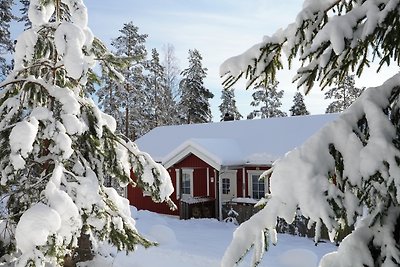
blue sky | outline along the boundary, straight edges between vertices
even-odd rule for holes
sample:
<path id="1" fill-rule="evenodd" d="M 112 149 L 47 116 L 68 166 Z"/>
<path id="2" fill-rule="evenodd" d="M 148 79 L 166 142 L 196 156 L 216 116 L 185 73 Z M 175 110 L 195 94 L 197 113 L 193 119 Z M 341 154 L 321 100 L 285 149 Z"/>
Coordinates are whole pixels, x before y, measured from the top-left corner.
<path id="1" fill-rule="evenodd" d="M 203 66 L 209 69 L 205 84 L 215 95 L 211 102 L 214 121 L 219 121 L 220 115 L 218 108 L 222 86 L 222 80 L 219 76 L 219 67 L 224 60 L 243 52 L 256 43 L 260 42 L 265 35 L 270 35 L 279 29 L 294 21 L 302 6 L 303 0 L 284 0 L 280 1 L 272 0 L 116 0 L 112 1 L 92 0 L 85 0 L 89 16 L 89 25 L 95 35 L 107 43 L 118 36 L 123 24 L 131 21 L 139 27 L 139 32 L 149 34 L 146 44 L 148 51 L 154 48 L 161 52 L 163 45 L 170 43 L 174 45 L 180 68 L 184 69 L 188 66 L 187 58 L 189 49 L 198 49 L 203 57 Z M 284 70 L 278 73 L 279 88 L 285 91 L 282 110 L 287 112 L 291 106 L 296 87 L 291 81 L 295 71 Z M 330 101 L 324 100 L 323 93 L 315 87 L 305 99 L 308 110 L 313 114 L 323 114 Z M 234 86 L 238 108 L 245 118 L 252 110 L 250 106 L 252 90 L 245 90 L 243 81 Z M 356 86 L 373 86 L 378 85 L 396 72 L 396 68 L 382 70 L 378 79 L 374 68 L 357 80 Z M 22 29 L 17 29 L 18 33 Z"/>
<path id="2" fill-rule="evenodd" d="M 261 41 L 264 35 L 272 34 L 278 29 L 293 21 L 302 4 L 302 0 L 287 0 L 283 1 L 269 0 L 164 0 L 125 0 L 109 1 L 87 0 L 84 2 L 88 8 L 89 18 L 89 24 L 93 32 L 105 42 L 109 42 L 111 38 L 117 37 L 124 23 L 131 21 L 138 26 L 140 32 L 148 34 L 147 45 L 148 50 L 156 47 L 160 52 L 163 44 L 170 43 L 174 45 L 181 69 L 187 68 L 187 57 L 189 49 L 198 49 L 203 57 L 203 66 L 208 68 L 208 74 L 205 84 L 216 95 L 211 101 L 214 121 L 218 121 L 220 114 L 218 108 L 220 103 L 221 81 L 219 74 L 219 66 L 225 59 L 243 52 L 255 43 Z M 252 90 L 244 90 L 244 82 L 235 86 L 238 109 L 245 118 L 252 110 L 250 106 Z M 287 112 L 292 104 L 293 95 L 296 91 L 296 87 L 289 82 L 294 74 L 287 72 L 282 72 L 280 76 L 280 88 L 285 90 L 285 96 L 283 110 Z M 312 114 L 323 113 L 327 105 L 323 98 L 316 91 L 305 101 Z"/>

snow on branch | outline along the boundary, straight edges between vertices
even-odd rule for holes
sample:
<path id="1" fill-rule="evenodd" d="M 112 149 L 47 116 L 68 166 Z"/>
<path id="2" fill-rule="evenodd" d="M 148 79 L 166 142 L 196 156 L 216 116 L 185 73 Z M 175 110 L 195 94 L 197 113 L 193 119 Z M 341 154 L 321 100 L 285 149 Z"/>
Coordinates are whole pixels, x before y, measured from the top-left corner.
<path id="1" fill-rule="evenodd" d="M 399 214 L 400 192 L 400 181 L 395 177 L 400 177 L 400 154 L 397 133 L 399 120 L 400 74 L 396 74 L 381 86 L 367 89 L 339 118 L 327 125 L 310 138 L 301 146 L 295 149 L 274 163 L 271 176 L 271 192 L 264 208 L 236 230 L 232 241 L 223 258 L 222 267 L 234 266 L 249 249 L 254 246 L 254 258 L 252 263 L 254 267 L 261 259 L 263 251 L 257 246 L 266 236 L 275 242 L 275 228 L 278 216 L 289 223 L 293 221 L 298 207 L 304 216 L 317 224 L 316 242 L 319 238 L 318 233 L 322 223 L 326 226 L 332 237 L 345 225 L 354 226 L 357 218 L 363 215 L 363 208 L 368 207 L 368 214 L 354 232 L 340 246 L 337 254 L 326 256 L 321 267 L 363 266 L 349 263 L 363 262 L 369 266 L 373 266 L 366 256 L 358 260 L 345 251 L 350 248 L 357 247 L 361 254 L 371 255 L 367 245 L 363 247 L 358 244 L 362 238 L 365 244 L 373 241 L 378 247 L 383 248 L 380 252 L 382 258 L 398 259 L 400 254 L 392 234 L 382 235 L 383 228 L 394 229 L 397 217 L 392 214 Z M 342 265 L 338 265 L 338 261 L 331 260 L 341 258 Z M 389 219 L 384 216 L 391 214 Z"/>
<path id="2" fill-rule="evenodd" d="M 220 76 L 225 77 L 224 86 L 229 88 L 239 79 L 244 76 L 248 80 L 247 87 L 253 84 L 267 84 L 270 80 L 274 81 L 276 77 L 276 72 L 282 68 L 281 54 L 285 53 L 290 64 L 296 57 L 302 62 L 302 66 L 297 70 L 297 74 L 293 79 L 299 87 L 303 86 L 306 93 L 313 87 L 316 80 L 320 80 L 320 86 L 324 87 L 330 85 L 337 79 L 342 80 L 351 71 L 356 71 L 360 76 L 365 66 L 369 66 L 371 55 L 381 59 L 380 66 L 390 63 L 390 59 L 393 55 L 395 62 L 400 60 L 396 30 L 400 25 L 400 16 L 397 11 L 400 5 L 399 0 L 386 0 L 380 1 L 368 0 L 361 3 L 357 1 L 344 1 L 332 0 L 326 1 L 310 0 L 305 2 L 294 23 L 270 36 L 263 37 L 263 41 L 253 46 L 242 54 L 226 60 L 220 67 Z"/>

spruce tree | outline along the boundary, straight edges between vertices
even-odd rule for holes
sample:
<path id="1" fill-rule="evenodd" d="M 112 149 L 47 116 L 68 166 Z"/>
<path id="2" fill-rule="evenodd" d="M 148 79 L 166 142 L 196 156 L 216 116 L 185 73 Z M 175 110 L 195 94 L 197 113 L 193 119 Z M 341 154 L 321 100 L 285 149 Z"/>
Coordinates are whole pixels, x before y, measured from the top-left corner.
<path id="1" fill-rule="evenodd" d="M 296 93 L 293 99 L 293 106 L 289 109 L 290 115 L 291 116 L 309 115 L 310 114 L 306 107 L 305 102 L 304 104 L 304 99 L 303 95 L 299 92 L 296 92 Z"/>
<path id="2" fill-rule="evenodd" d="M 13 0 L 2 0 L 0 3 L 0 81 L 4 79 L 9 71 L 10 67 L 7 61 L 6 56 L 11 54 L 13 49 L 13 44 L 10 38 L 10 24 L 14 17 L 12 13 L 12 8 Z"/>
<path id="3" fill-rule="evenodd" d="M 333 103 L 330 103 L 326 110 L 326 113 L 336 113 L 341 112 L 348 108 L 361 94 L 364 88 L 359 88 L 355 87 L 355 82 L 354 75 L 348 75 L 341 81 L 336 81 L 336 87 L 329 90 L 325 93 L 325 99 L 334 99 Z"/>
<path id="4" fill-rule="evenodd" d="M 319 241 L 321 227 L 325 225 L 334 241 L 341 229 L 349 226 L 355 229 L 340 244 L 337 251 L 326 255 L 322 258 L 319 267 L 371 266 L 375 267 L 400 266 L 400 260 L 400 119 L 400 74 L 398 73 L 378 86 L 366 89 L 358 99 L 333 122 L 325 126 L 303 144 L 280 159 L 266 175 L 270 175 L 271 193 L 266 196 L 265 207 L 235 231 L 235 236 L 222 260 L 222 267 L 234 266 L 250 248 L 254 248 L 253 266 L 257 265 L 269 244 L 277 242 L 276 227 L 277 217 L 292 222 L 298 209 L 310 220 L 309 226 L 315 225 L 316 233 L 315 243 Z M 282 69 L 282 55 L 287 55 L 289 63 L 298 58 L 302 62 L 295 77 L 298 86 L 309 92 L 317 81 L 322 88 L 343 82 L 350 72 L 359 75 L 375 59 L 379 65 L 378 72 L 385 64 L 400 64 L 399 34 L 400 22 L 400 2 L 388 0 L 378 1 L 371 0 L 329 1 L 306 0 L 294 23 L 270 36 L 263 37 L 263 41 L 240 55 L 227 60 L 221 67 L 221 75 L 226 75 L 225 85 L 230 86 L 243 76 L 249 79 L 249 85 L 274 81 L 278 70 Z"/>
<path id="5" fill-rule="evenodd" d="M 124 111 L 122 129 L 120 131 L 133 140 L 142 135 L 143 135 L 146 122 L 144 115 L 146 110 L 150 108 L 146 102 L 146 92 L 144 91 L 145 83 L 144 66 L 147 53 L 145 46 L 145 42 L 148 35 L 139 33 L 139 28 L 133 24 L 133 21 L 125 24 L 120 31 L 121 35 L 118 37 L 112 40 L 112 45 L 116 50 L 116 54 L 119 56 L 123 56 L 131 59 L 131 63 L 122 70 L 122 73 L 124 77 L 124 82 L 123 87 L 119 86 L 115 88 L 119 90 L 118 95 L 119 96 L 118 101 Z"/>
<path id="6" fill-rule="evenodd" d="M 215 97 L 204 85 L 204 79 L 206 76 L 207 69 L 202 67 L 202 57 L 197 49 L 189 50 L 189 66 L 181 72 L 182 77 L 183 77 L 180 83 L 180 88 L 182 95 L 180 102 L 182 122 L 187 124 L 198 123 L 203 123 L 210 122 L 212 118 L 209 99 Z"/>
<path id="7" fill-rule="evenodd" d="M 149 72 L 146 78 L 146 89 L 149 106 L 152 107 L 148 114 L 147 121 L 148 119 L 148 129 L 145 129 L 148 131 L 158 126 L 174 124 L 177 120 L 177 114 L 176 105 L 173 100 L 171 88 L 168 84 L 165 73 L 165 68 L 161 65 L 160 60 L 159 54 L 156 49 L 152 49 L 152 55 L 151 59 L 147 62 L 146 70 Z"/>
<path id="8" fill-rule="evenodd" d="M 150 246 L 154 244 L 137 232 L 130 214 L 128 201 L 119 196 L 116 191 L 103 185 L 104 178 L 108 175 L 125 186 L 129 184 L 139 186 L 152 197 L 154 201 L 171 203 L 169 197 L 173 190 L 168 173 L 145 153 L 140 152 L 133 143 L 115 133 L 116 124 L 114 119 L 99 110 L 95 104 L 85 93 L 88 73 L 98 59 L 111 69 L 125 62 L 109 53 L 99 39 L 95 38 L 87 26 L 87 13 L 85 5 L 79 0 L 58 0 L 52 1 L 30 0 L 29 18 L 32 23 L 32 28 L 22 33 L 17 40 L 14 69 L 7 79 L 0 84 L 2 90 L 0 98 L 0 156 L 2 208 L 0 226 L 1 231 L 0 240 L 1 261 L 11 266 L 61 266 L 85 260 L 85 254 L 97 254 L 102 243 L 109 243 L 120 250 L 133 251 L 137 245 Z M 131 180 L 131 171 L 135 173 L 136 181 Z"/>
<path id="9" fill-rule="evenodd" d="M 259 117 L 260 118 L 283 117 L 287 116 L 287 114 L 279 109 L 282 105 L 281 100 L 283 96 L 284 92 L 283 90 L 277 90 L 278 82 L 273 82 L 275 83 L 270 83 L 265 86 L 263 85 L 259 85 L 253 89 L 256 91 L 252 94 L 253 100 L 250 105 L 257 108 L 249 114 L 247 118 L 251 119 Z"/>
<path id="10" fill-rule="evenodd" d="M 222 120 L 227 116 L 225 115 L 231 116 L 235 120 L 239 120 L 243 117 L 238 110 L 236 103 L 234 89 L 225 89 L 227 90 L 222 90 L 221 97 L 222 102 L 219 106 L 219 109 L 221 113 L 221 120 Z"/>

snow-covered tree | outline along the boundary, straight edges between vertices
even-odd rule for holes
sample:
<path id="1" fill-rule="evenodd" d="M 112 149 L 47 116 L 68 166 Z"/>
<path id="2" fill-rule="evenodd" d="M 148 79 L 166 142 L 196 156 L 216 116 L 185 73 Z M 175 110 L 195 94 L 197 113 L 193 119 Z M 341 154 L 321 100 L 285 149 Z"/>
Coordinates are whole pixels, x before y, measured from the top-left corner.
<path id="1" fill-rule="evenodd" d="M 204 85 L 204 79 L 206 76 L 207 69 L 202 67 L 202 57 L 197 49 L 189 50 L 189 66 L 181 72 L 182 77 L 183 77 L 180 83 L 180 89 L 182 93 L 181 99 L 179 104 L 181 110 L 182 122 L 187 124 L 196 123 L 201 123 L 210 122 L 212 118 L 209 99 L 215 97 Z"/>
<path id="2" fill-rule="evenodd" d="M 277 90 L 278 82 L 273 82 L 266 85 L 259 85 L 254 88 L 255 92 L 252 94 L 253 100 L 250 105 L 257 108 L 249 114 L 247 118 L 251 119 L 259 117 L 260 118 L 283 117 L 287 116 L 287 114 L 279 109 L 282 105 L 281 100 L 283 98 L 284 90 Z"/>
<path id="3" fill-rule="evenodd" d="M 6 262 L 7 266 L 60 266 L 82 261 L 86 249 L 92 254 L 100 253 L 102 244 L 111 244 L 120 250 L 133 251 L 137 245 L 149 246 L 153 244 L 138 233 L 131 216 L 128 201 L 118 195 L 114 189 L 103 186 L 104 178 L 108 176 L 119 181 L 121 185 L 138 185 L 157 202 L 166 201 L 171 204 L 169 197 L 173 190 L 171 182 L 166 170 L 152 160 L 148 154 L 139 151 L 133 143 L 115 133 L 116 124 L 113 118 L 100 111 L 92 100 L 86 97 L 85 91 L 88 71 L 94 67 L 98 59 L 107 65 L 111 70 L 122 62 L 107 51 L 101 41 L 94 37 L 87 25 L 87 9 L 81 0 L 61 0 L 51 1 L 31 0 L 28 14 L 33 26 L 18 37 L 15 50 L 15 62 L 13 71 L 0 85 L 0 139 L 1 201 L 0 240 L 1 262 Z M 131 178 L 131 170 L 138 179 L 134 182 Z M 65 9 L 60 14 L 60 4 Z"/>
<path id="4" fill-rule="evenodd" d="M 111 44 L 116 50 L 116 55 L 126 57 L 131 60 L 129 65 L 122 70 L 122 73 L 125 79 L 123 86 L 114 87 L 119 91 L 116 95 L 119 96 L 118 101 L 124 111 L 123 120 L 123 125 L 121 125 L 121 132 L 131 139 L 135 139 L 143 134 L 143 128 L 146 122 L 144 116 L 149 108 L 146 102 L 146 98 L 144 90 L 145 82 L 144 65 L 147 54 L 145 43 L 148 34 L 139 34 L 139 28 L 133 24 L 133 21 L 125 24 L 120 31 L 121 35 L 113 40 Z"/>
<path id="5" fill-rule="evenodd" d="M 30 0 L 21 0 L 19 1 L 21 5 L 21 6 L 19 10 L 21 15 L 19 16 L 18 21 L 19 22 L 23 22 L 24 24 L 25 29 L 29 29 L 32 25 L 28 17 L 28 12 L 29 8 Z"/>
<path id="6" fill-rule="evenodd" d="M 303 96 L 300 92 L 296 92 L 296 93 L 293 99 L 293 106 L 289 109 L 290 115 L 291 116 L 309 115 L 310 114 L 306 107 Z"/>
<path id="7" fill-rule="evenodd" d="M 256 265 L 261 259 L 267 245 L 277 241 L 275 228 L 278 216 L 292 223 L 298 208 L 316 227 L 316 241 L 318 241 L 321 225 L 325 225 L 333 239 L 344 226 L 354 226 L 355 230 L 340 243 L 337 251 L 326 255 L 322 258 L 319 267 L 367 266 L 372 267 L 400 266 L 400 134 L 400 74 L 396 74 L 379 86 L 366 89 L 358 99 L 332 123 L 328 124 L 302 145 L 275 162 L 270 172 L 271 192 L 264 201 L 265 207 L 236 230 L 234 238 L 222 259 L 222 267 L 234 266 L 250 248 L 254 250 L 252 264 Z M 249 83 L 264 83 L 275 79 L 276 72 L 281 68 L 282 52 L 287 54 L 289 62 L 299 58 L 303 64 L 297 70 L 296 81 L 308 92 L 317 80 L 322 87 L 333 85 L 336 80 L 343 81 L 348 74 L 355 71 L 358 76 L 373 58 L 379 60 L 380 69 L 385 64 L 399 64 L 400 56 L 399 38 L 400 18 L 400 2 L 391 0 L 333 1 L 306 0 L 294 23 L 270 36 L 266 37 L 243 54 L 227 60 L 221 67 L 221 75 L 228 75 L 224 85 L 228 86 L 244 75 L 249 79 Z"/>
<path id="8" fill-rule="evenodd" d="M 336 82 L 336 86 L 328 90 L 325 94 L 325 99 L 334 99 L 333 103 L 330 103 L 326 110 L 326 113 L 336 113 L 341 112 L 348 108 L 361 94 L 365 88 L 359 88 L 355 87 L 355 82 L 354 75 L 348 75 L 341 81 Z"/>
<path id="9" fill-rule="evenodd" d="M 152 57 L 148 62 L 146 68 L 149 73 L 146 78 L 146 89 L 149 107 L 151 107 L 149 114 L 148 112 L 149 117 L 147 118 L 148 122 L 147 124 L 149 128 L 146 130 L 148 131 L 158 126 L 165 125 L 170 125 L 176 123 L 178 118 L 177 113 L 176 104 L 173 99 L 171 88 L 168 84 L 165 73 L 165 68 L 161 65 L 160 60 L 159 54 L 156 49 L 152 49 Z"/>
<path id="10" fill-rule="evenodd" d="M 243 117 L 240 113 L 236 105 L 236 101 L 235 96 L 234 89 L 225 89 L 227 90 L 222 90 L 221 94 L 221 98 L 222 102 L 219 106 L 219 109 L 221 113 L 221 120 L 223 120 L 226 115 L 229 114 L 229 116 L 232 116 L 234 120 L 239 120 Z"/>
<path id="11" fill-rule="evenodd" d="M 10 67 L 5 56 L 11 54 L 13 47 L 13 43 L 10 38 L 10 24 L 14 17 L 12 13 L 12 8 L 13 0 L 2 0 L 0 3 L 0 81 L 4 79 L 9 71 Z"/>

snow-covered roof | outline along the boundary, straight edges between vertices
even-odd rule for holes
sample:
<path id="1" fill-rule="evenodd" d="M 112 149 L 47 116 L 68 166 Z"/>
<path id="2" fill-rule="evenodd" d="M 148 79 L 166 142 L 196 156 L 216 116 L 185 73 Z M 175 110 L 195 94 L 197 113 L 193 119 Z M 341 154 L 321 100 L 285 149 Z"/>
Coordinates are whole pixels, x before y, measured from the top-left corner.
<path id="1" fill-rule="evenodd" d="M 208 162 L 212 161 L 217 169 L 222 166 L 243 165 L 247 164 L 262 165 L 270 164 L 282 156 L 289 151 L 301 144 L 320 128 L 337 117 L 337 114 L 325 114 L 321 115 L 298 116 L 277 118 L 232 121 L 226 121 L 214 123 L 194 124 L 157 127 L 136 141 L 139 149 L 148 153 L 157 161 L 167 167 L 171 166 L 190 153 L 192 153 Z"/>

